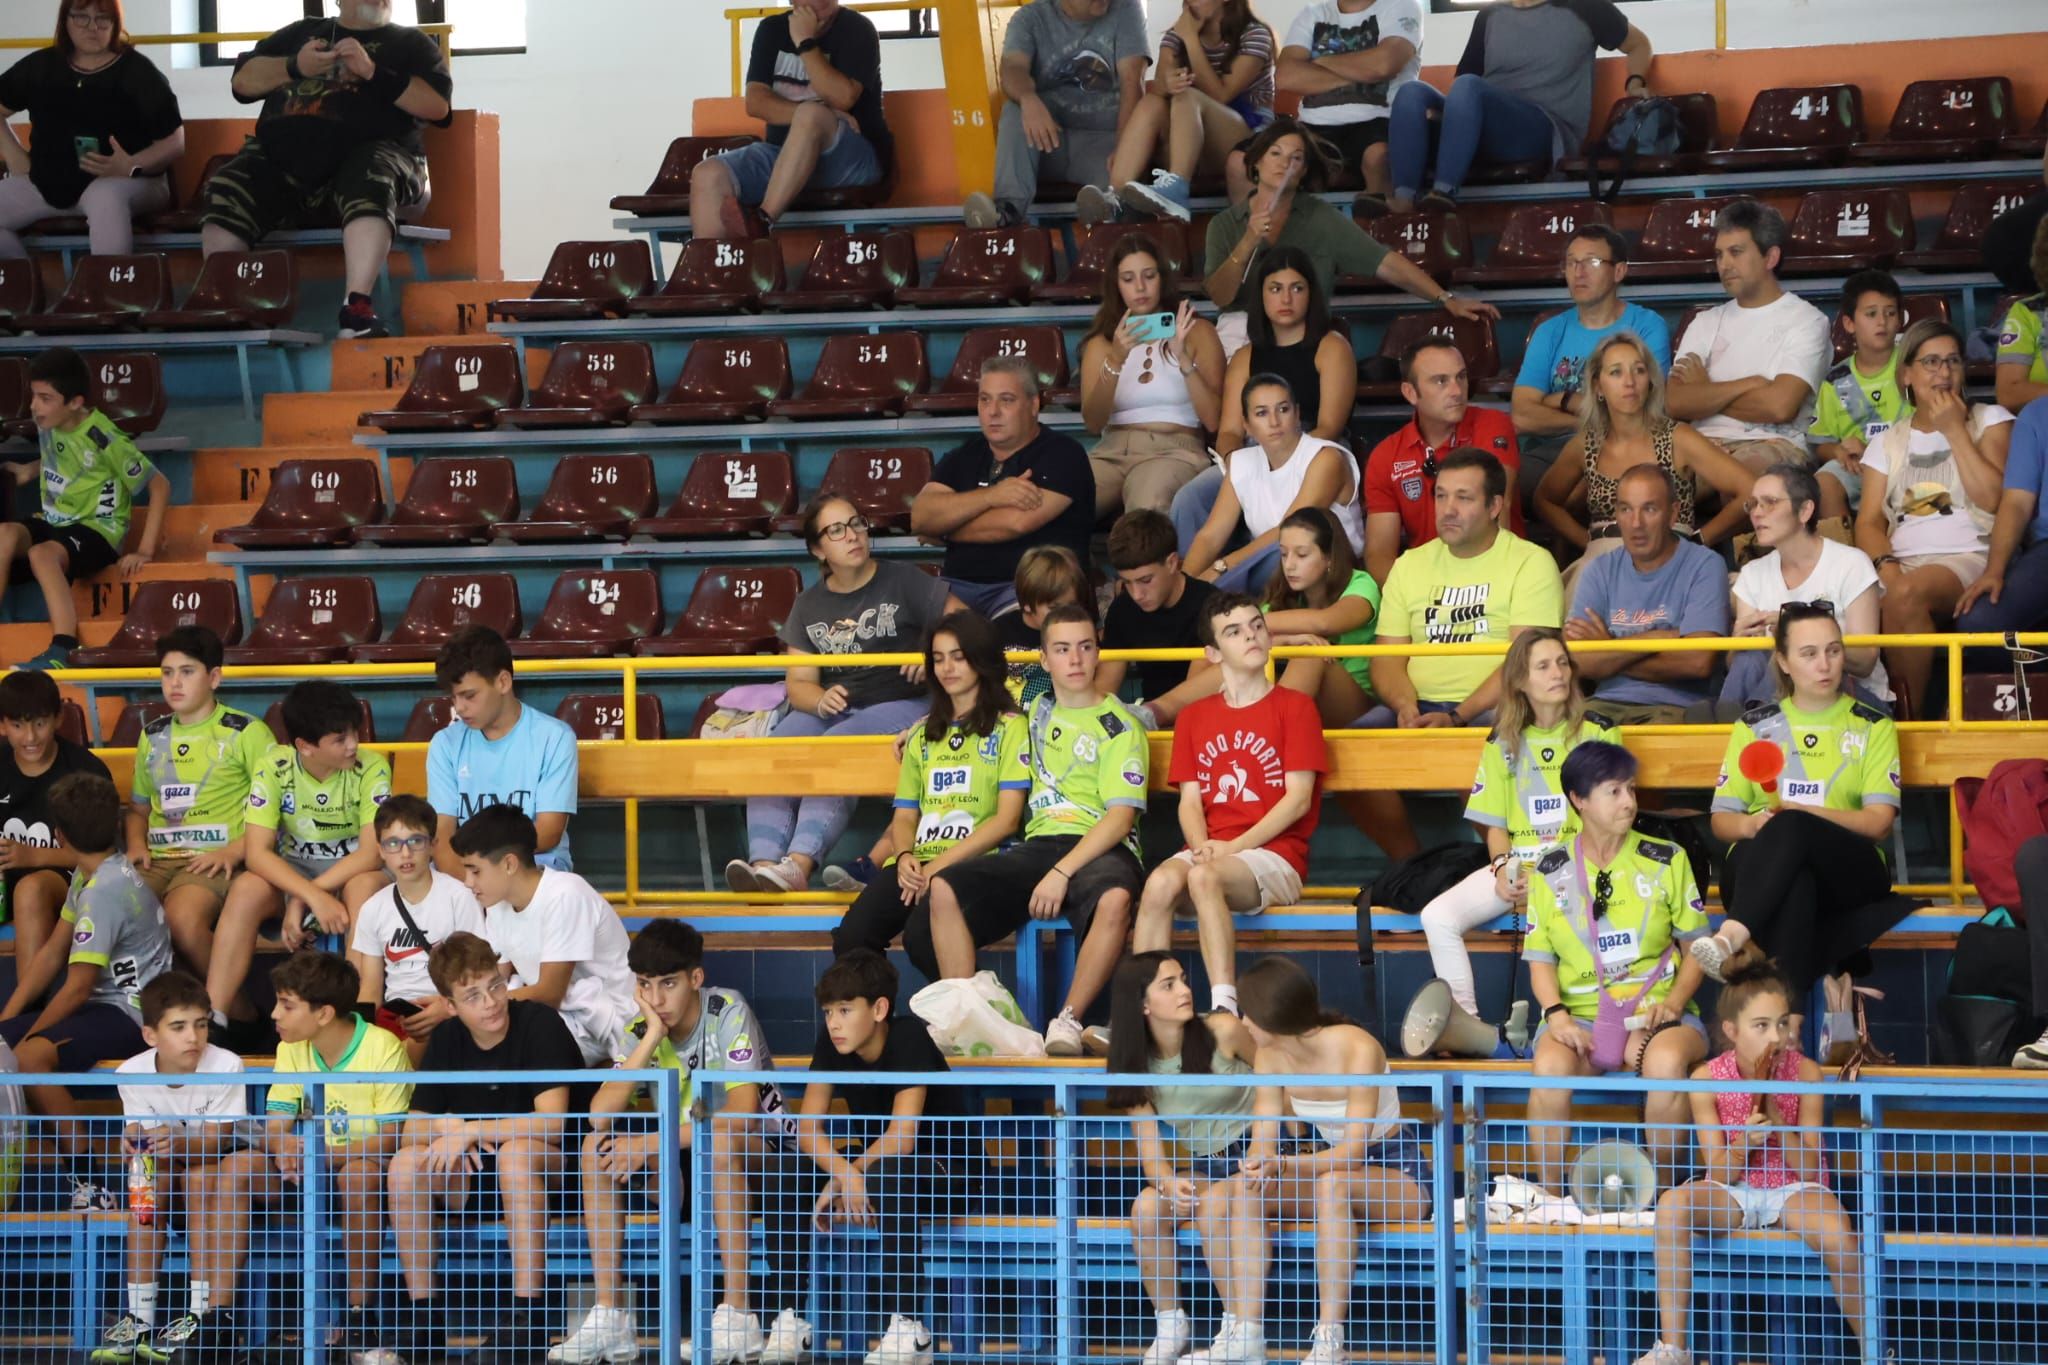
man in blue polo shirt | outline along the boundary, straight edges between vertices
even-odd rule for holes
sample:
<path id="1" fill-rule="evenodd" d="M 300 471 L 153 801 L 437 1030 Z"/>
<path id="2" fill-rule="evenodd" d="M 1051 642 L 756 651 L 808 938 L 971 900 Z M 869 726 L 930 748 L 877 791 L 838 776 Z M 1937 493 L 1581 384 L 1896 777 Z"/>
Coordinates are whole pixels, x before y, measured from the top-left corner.
<path id="1" fill-rule="evenodd" d="M 431 739 L 427 757 L 428 800 L 438 814 L 436 865 L 452 876 L 462 876 L 461 862 L 448 846 L 455 828 L 482 809 L 499 803 L 515 806 L 535 822 L 538 866 L 573 872 L 567 823 L 577 807 L 578 759 L 575 736 L 566 724 L 521 702 L 514 693 L 511 650 L 502 637 L 487 627 L 468 627 L 447 640 L 436 658 L 436 679 L 450 694 L 457 719 Z"/>

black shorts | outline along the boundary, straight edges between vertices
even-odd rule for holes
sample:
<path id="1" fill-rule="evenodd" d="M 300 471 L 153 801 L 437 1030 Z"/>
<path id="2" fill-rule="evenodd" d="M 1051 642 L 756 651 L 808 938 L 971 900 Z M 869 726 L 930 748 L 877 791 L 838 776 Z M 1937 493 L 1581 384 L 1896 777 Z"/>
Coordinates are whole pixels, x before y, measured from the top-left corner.
<path id="1" fill-rule="evenodd" d="M 74 1073 L 90 1072 L 103 1062 L 125 1060 L 145 1050 L 140 1027 L 124 1009 L 105 1001 L 85 1004 L 58 1023 L 38 1034 L 56 1046 L 56 1064 L 59 1071 Z M 0 1023 L 0 1037 L 16 1052 L 41 1012 L 32 1010 Z"/>
<path id="2" fill-rule="evenodd" d="M 69 580 L 76 581 L 92 577 L 117 563 L 122 553 L 94 529 L 82 524 L 55 528 L 39 516 L 28 518 L 22 523 L 29 532 L 31 546 L 54 542 L 65 547 L 68 555 L 66 573 Z"/>
<path id="3" fill-rule="evenodd" d="M 1343 170 L 1358 170 L 1364 154 L 1370 147 L 1387 143 L 1389 139 L 1389 119 L 1380 118 L 1359 122 L 1331 125 L 1305 125 L 1307 131 L 1325 142 L 1333 152 L 1339 168 Z"/>
<path id="4" fill-rule="evenodd" d="M 325 180 L 308 180 L 274 158 L 254 137 L 209 181 L 203 222 L 228 230 L 243 241 L 254 243 L 276 229 L 348 224 L 362 217 L 381 218 L 395 233 L 400 210 L 423 201 L 427 192 L 426 162 L 401 145 L 387 141 L 368 142 L 348 151 Z"/>
<path id="5" fill-rule="evenodd" d="M 1030 919 L 1029 900 L 1034 889 L 1057 862 L 1075 847 L 1081 835 L 1032 838 L 1013 848 L 970 859 L 937 874 L 951 887 L 977 949 L 1013 934 Z M 1143 871 L 1134 853 L 1120 844 L 1068 879 L 1063 911 L 1079 940 L 1085 940 L 1097 904 L 1103 895 L 1118 888 L 1127 892 L 1134 906 L 1143 886 Z"/>

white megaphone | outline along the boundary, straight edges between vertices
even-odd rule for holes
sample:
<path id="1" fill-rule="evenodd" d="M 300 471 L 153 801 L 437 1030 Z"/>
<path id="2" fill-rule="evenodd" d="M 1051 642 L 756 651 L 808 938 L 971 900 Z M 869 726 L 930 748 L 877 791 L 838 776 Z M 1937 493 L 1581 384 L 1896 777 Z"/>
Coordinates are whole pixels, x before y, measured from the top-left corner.
<path id="1" fill-rule="evenodd" d="M 1445 1051 L 1458 1055 L 1477 1057 L 1493 1057 L 1501 1039 L 1498 1029 L 1464 1010 L 1454 999 L 1449 984 L 1439 977 L 1424 985 L 1410 1003 L 1401 1027 L 1401 1042 L 1404 1054 L 1410 1058 L 1419 1058 Z"/>
<path id="2" fill-rule="evenodd" d="M 1657 1172 L 1653 1160 L 1639 1147 L 1626 1141 L 1606 1140 L 1584 1150 L 1574 1162 L 1569 1179 L 1570 1194 L 1583 1212 L 1589 1214 L 1639 1213 L 1651 1207 L 1657 1195 Z"/>

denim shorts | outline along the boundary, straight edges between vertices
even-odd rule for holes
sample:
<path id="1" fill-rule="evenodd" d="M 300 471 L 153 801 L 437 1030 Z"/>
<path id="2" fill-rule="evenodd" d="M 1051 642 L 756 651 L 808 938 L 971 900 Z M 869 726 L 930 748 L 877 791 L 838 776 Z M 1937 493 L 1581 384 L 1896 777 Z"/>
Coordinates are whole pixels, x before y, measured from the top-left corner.
<path id="1" fill-rule="evenodd" d="M 874 147 L 867 139 L 842 121 L 833 140 L 820 154 L 806 186 L 815 189 L 833 189 L 872 185 L 881 180 L 882 168 Z M 716 159 L 724 164 L 734 179 L 740 201 L 751 206 L 762 202 L 782 146 L 764 141 L 756 141 L 740 148 L 719 154 Z"/>

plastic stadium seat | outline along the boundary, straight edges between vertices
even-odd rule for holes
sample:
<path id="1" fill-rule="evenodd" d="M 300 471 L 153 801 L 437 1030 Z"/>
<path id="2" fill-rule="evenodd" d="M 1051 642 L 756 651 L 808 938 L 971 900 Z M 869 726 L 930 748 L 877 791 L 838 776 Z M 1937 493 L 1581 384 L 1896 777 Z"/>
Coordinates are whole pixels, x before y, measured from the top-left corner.
<path id="1" fill-rule="evenodd" d="M 509 639 L 521 634 L 523 623 L 516 580 L 509 572 L 427 574 L 415 584 L 401 621 L 385 641 L 354 645 L 349 652 L 350 662 L 430 662 L 443 644 L 457 632 L 471 626 L 486 626 Z"/>
<path id="2" fill-rule="evenodd" d="M 1631 254 L 1628 277 L 1630 281 L 1706 280 L 1718 278 L 1714 255 L 1717 213 L 1733 201 L 1733 197 L 1666 200 L 1652 205 L 1639 240 Z"/>
<path id="3" fill-rule="evenodd" d="M 758 451 L 706 451 L 695 456 L 675 500 L 663 515 L 635 521 L 631 533 L 661 540 L 684 540 L 702 537 L 765 535 L 772 530 L 775 518 L 796 506 L 794 462 L 786 450 Z"/>
<path id="4" fill-rule="evenodd" d="M 1069 364 L 1061 329 L 1053 324 L 985 326 L 968 332 L 962 339 L 949 372 L 934 393 L 909 395 L 905 403 L 906 412 L 930 415 L 958 415 L 976 412 L 979 376 L 983 361 L 1000 356 L 1023 356 L 1033 364 L 1042 393 L 1065 389 L 1069 381 Z"/>
<path id="5" fill-rule="evenodd" d="M 639 640 L 633 649 L 637 655 L 663 657 L 747 655 L 780 650 L 778 636 L 803 585 L 797 568 L 786 565 L 753 565 L 749 566 L 708 566 L 702 571 L 680 616 L 668 633 Z"/>
<path id="6" fill-rule="evenodd" d="M 94 405 L 131 437 L 138 437 L 158 429 L 168 406 L 160 358 L 155 352 L 109 352 L 87 359 L 92 371 Z"/>
<path id="7" fill-rule="evenodd" d="M 2042 111 L 2028 132 L 2008 135 L 1999 139 L 1997 149 L 1998 155 L 2033 160 L 2041 158 L 2048 147 L 2048 104 L 2044 104 Z"/>
<path id="8" fill-rule="evenodd" d="M 626 424 L 634 406 L 650 401 L 656 391 L 652 347 L 645 341 L 608 341 L 600 342 L 563 342 L 555 348 L 541 383 L 532 390 L 522 408 L 500 410 L 494 418 L 498 427 L 529 430 L 552 429 L 583 429 Z"/>
<path id="9" fill-rule="evenodd" d="M 202 227 L 207 191 L 214 177 L 232 158 L 232 154 L 217 154 L 207 160 L 190 196 L 183 202 L 181 207 L 155 216 L 148 224 L 152 230 L 163 232 L 198 232 Z"/>
<path id="10" fill-rule="evenodd" d="M 2039 185 L 2038 180 L 2030 184 L 2024 181 L 1972 182 L 1959 186 L 1950 204 L 1932 249 L 1901 251 L 1897 263 L 1902 267 L 1931 271 L 1968 271 L 1982 268 L 1981 240 L 1990 221 L 2027 198 Z"/>
<path id="11" fill-rule="evenodd" d="M 42 308 L 43 296 L 40 270 L 36 261 L 25 258 L 0 260 L 0 332 L 17 333 L 29 325 L 33 317 Z"/>
<path id="12" fill-rule="evenodd" d="M 129 702 L 118 715 L 114 726 L 106 741 L 106 747 L 118 749 L 132 749 L 139 743 L 145 726 L 155 720 L 172 713 L 169 704 L 161 701 Z"/>
<path id="13" fill-rule="evenodd" d="M 785 278 L 780 244 L 769 237 L 746 240 L 691 239 L 684 244 L 678 261 L 659 293 L 645 294 L 628 302 L 625 311 L 634 316 L 698 316 L 759 309 L 763 293 L 784 288 Z"/>
<path id="14" fill-rule="evenodd" d="M 155 667 L 154 640 L 171 630 L 194 625 L 205 625 L 229 645 L 240 642 L 243 626 L 239 602 L 233 581 L 223 579 L 192 580 L 146 580 L 136 583 L 120 627 L 103 647 L 73 651 L 71 663 L 78 668 Z"/>
<path id="15" fill-rule="evenodd" d="M 384 510 L 377 464 L 370 459 L 285 460 L 274 471 L 266 497 L 248 525 L 219 530 L 218 539 L 242 549 L 314 548 L 346 545 L 352 540 L 355 528 L 381 520 Z"/>
<path id="16" fill-rule="evenodd" d="M 358 696 L 359 718 L 357 737 L 360 742 L 374 744 L 376 739 L 374 715 L 368 698 Z M 280 744 L 289 744 L 284 718 L 282 698 L 269 705 L 263 720 Z"/>
<path id="17" fill-rule="evenodd" d="M 429 742 L 434 735 L 447 728 L 455 720 L 451 698 L 444 694 L 421 697 L 414 704 L 398 742 L 409 744 Z"/>
<path id="18" fill-rule="evenodd" d="M 410 384 L 394 409 L 362 413 L 359 423 L 393 433 L 477 430 L 492 426 L 497 411 L 519 407 L 526 396 L 521 357 L 514 347 L 494 344 L 428 345 L 419 357 Z"/>
<path id="19" fill-rule="evenodd" d="M 290 322 L 298 306 L 294 260 L 288 251 L 275 249 L 251 252 L 222 252 L 205 258 L 192 289 L 179 308 L 148 312 L 140 319 L 145 328 L 158 331 L 213 331 L 281 328 Z"/>
<path id="20" fill-rule="evenodd" d="M 836 496 L 851 502 L 870 524 L 873 534 L 903 534 L 909 532 L 911 503 L 931 478 L 933 460 L 929 450 L 921 447 L 854 447 L 834 451 L 815 497 Z M 792 532 L 800 530 L 801 516 L 791 515 L 777 519 L 776 530 Z"/>
<path id="21" fill-rule="evenodd" d="M 1814 190 L 1803 197 L 1792 219 L 1779 273 L 1797 275 L 1843 274 L 1864 268 L 1884 268 L 1913 243 L 1914 223 L 1909 194 L 1903 189 Z"/>
<path id="22" fill-rule="evenodd" d="M 1901 333 L 1914 323 L 1930 317 L 1948 321 L 1950 317 L 1950 303 L 1945 296 L 1922 294 L 1909 294 L 1904 296 L 1900 329 Z M 1834 359 L 1838 361 L 1848 356 L 1853 348 L 1853 341 L 1844 320 L 1837 311 L 1831 324 L 1831 337 Z"/>
<path id="23" fill-rule="evenodd" d="M 29 358 L 22 356 L 0 357 L 0 430 L 11 436 L 35 440 L 36 430 L 30 411 Z"/>
<path id="24" fill-rule="evenodd" d="M 26 329 L 41 335 L 100 333 L 140 328 L 145 314 L 169 308 L 171 296 L 165 257 L 155 254 L 99 256 L 87 255 L 79 261 L 65 290 L 47 312 L 33 318 Z"/>
<path id="25" fill-rule="evenodd" d="M 626 538 L 635 519 L 652 515 L 657 502 L 652 459 L 644 453 L 571 454 L 558 460 L 544 495 L 525 520 L 499 523 L 495 535 L 518 544 L 558 544 Z"/>
<path id="26" fill-rule="evenodd" d="M 1894 112 L 1887 137 L 1850 148 L 1846 159 L 1853 164 L 1892 164 L 1974 159 L 1989 156 L 2000 139 L 2016 131 L 2012 84 L 2006 76 L 1917 80 L 1907 85 Z"/>
<path id="27" fill-rule="evenodd" d="M 901 413 L 907 396 L 925 389 L 929 374 L 923 338 L 918 332 L 900 331 L 863 335 L 836 335 L 826 339 L 816 366 L 800 397 L 775 400 L 768 405 L 768 416 L 779 419 L 824 420 L 894 417 Z"/>
<path id="28" fill-rule="evenodd" d="M 1519 206 L 1510 213 L 1500 237 L 1484 266 L 1461 268 L 1452 277 L 1461 284 L 1497 285 L 1556 282 L 1563 274 L 1562 260 L 1572 234 L 1581 223 L 1610 223 L 1607 207 L 1594 201 L 1582 200 Z"/>
<path id="29" fill-rule="evenodd" d="M 1139 235 L 1152 241 L 1163 273 L 1179 278 L 1187 268 L 1187 245 L 1179 223 L 1159 220 L 1136 224 L 1106 222 L 1086 231 L 1063 279 L 1056 282 L 1042 280 L 1031 289 L 1033 301 L 1053 303 L 1096 302 L 1102 297 L 1103 274 L 1110 251 L 1126 236 Z"/>
<path id="30" fill-rule="evenodd" d="M 1399 214 L 1389 213 L 1359 222 L 1368 234 L 1390 250 L 1401 255 L 1438 280 L 1446 280 L 1474 260 L 1470 234 L 1463 219 L 1455 212 L 1419 211 Z M 1350 274 L 1338 276 L 1335 288 L 1340 293 L 1392 288 L 1377 278 Z"/>
<path id="31" fill-rule="evenodd" d="M 770 402 L 788 397 L 792 386 L 787 342 L 780 336 L 748 336 L 730 338 L 706 337 L 693 341 L 677 380 L 659 402 L 635 406 L 630 415 L 633 421 L 661 425 L 741 422 L 765 418 Z"/>
<path id="32" fill-rule="evenodd" d="M 370 578 L 363 576 L 283 578 L 274 582 L 268 603 L 245 643 L 227 650 L 228 663 L 252 665 L 308 665 L 343 661 L 351 647 L 375 640 L 382 630 L 375 589 Z"/>
<path id="33" fill-rule="evenodd" d="M 1377 355 L 1396 360 L 1408 346 L 1428 335 L 1451 337 L 1466 359 L 1471 394 L 1502 391 L 1508 381 L 1499 376 L 1499 358 L 1493 326 L 1489 319 L 1462 320 L 1442 310 L 1398 316 L 1386 327 Z M 1358 387 L 1358 400 L 1400 400 L 1399 382 L 1385 383 L 1361 383 Z"/>
<path id="34" fill-rule="evenodd" d="M 916 283 L 918 274 L 915 244 L 909 231 L 898 230 L 861 234 L 832 233 L 821 238 L 799 282 L 794 288 L 766 291 L 761 298 L 764 307 L 778 311 L 843 311 L 891 307 L 897 290 Z"/>
<path id="35" fill-rule="evenodd" d="M 653 635 L 661 626 L 662 612 L 658 582 L 654 571 L 642 569 L 616 570 L 573 569 L 565 572 L 555 581 L 536 627 L 526 638 L 511 642 L 512 651 L 517 658 L 601 657 L 632 652 L 633 642 Z"/>
<path id="36" fill-rule="evenodd" d="M 88 728 L 83 708 L 78 702 L 67 698 L 61 702 L 56 732 L 60 737 L 82 746 L 89 744 Z"/>
<path id="37" fill-rule="evenodd" d="M 1701 155 L 1713 148 L 1718 128 L 1718 105 L 1711 93 L 1685 93 L 1665 96 L 1677 107 L 1680 123 L 1680 145 L 1677 152 L 1669 155 L 1637 156 L 1630 175 L 1641 177 L 1686 174 L 1698 169 Z M 1601 146 L 1618 119 L 1641 99 L 1636 96 L 1623 96 L 1615 101 L 1604 125 L 1594 134 L 1592 145 Z M 1556 168 L 1559 174 L 1569 178 L 1584 178 L 1588 168 L 1588 155 L 1581 153 L 1560 159 Z M 1602 160 L 1603 171 L 1610 171 L 1615 164 L 1611 157 Z"/>
<path id="38" fill-rule="evenodd" d="M 416 462 L 403 499 L 393 511 L 391 521 L 356 527 L 355 543 L 393 546 L 460 545 L 486 541 L 497 524 L 519 517 L 519 496 L 513 462 L 504 456 L 440 456 Z"/>
<path id="39" fill-rule="evenodd" d="M 1848 147 L 1863 140 L 1862 94 L 1854 84 L 1770 88 L 1757 92 L 1733 149 L 1707 152 L 1700 159 L 1707 171 L 1735 171 L 1812 168 L 1839 165 Z"/>
<path id="40" fill-rule="evenodd" d="M 591 320 L 624 314 L 627 303 L 650 288 L 655 274 L 648 242 L 634 237 L 626 240 L 572 241 L 556 245 L 540 282 L 528 298 L 497 300 L 488 305 L 491 316 L 513 321 Z"/>
<path id="41" fill-rule="evenodd" d="M 928 286 L 914 284 L 896 290 L 896 304 L 917 307 L 990 307 L 1027 301 L 1034 286 L 1052 276 L 1052 249 L 1049 234 L 1042 228 L 1009 227 L 980 230 L 963 230 L 949 244 Z"/>
<path id="42" fill-rule="evenodd" d="M 624 738 L 624 700 L 621 694 L 598 694 L 581 693 L 568 695 L 556 709 L 555 717 L 569 726 L 578 741 L 616 741 Z M 657 695 L 643 692 L 636 697 L 635 728 L 639 741 L 655 741 L 667 738 L 662 703 Z"/>
<path id="43" fill-rule="evenodd" d="M 696 164 L 707 157 L 746 145 L 757 140 L 749 135 L 706 138 L 684 137 L 672 141 L 652 182 L 642 194 L 613 197 L 610 207 L 621 212 L 642 216 L 685 214 L 689 211 L 690 177 Z"/>

